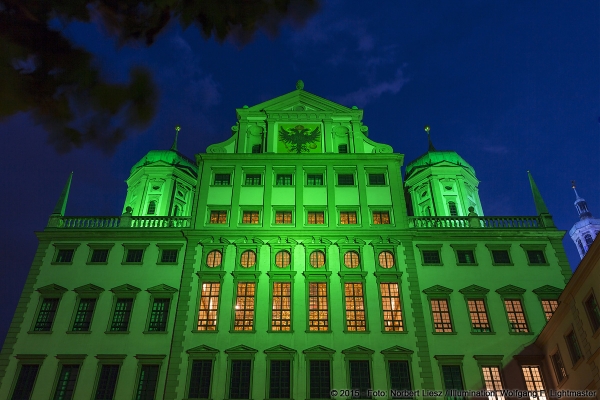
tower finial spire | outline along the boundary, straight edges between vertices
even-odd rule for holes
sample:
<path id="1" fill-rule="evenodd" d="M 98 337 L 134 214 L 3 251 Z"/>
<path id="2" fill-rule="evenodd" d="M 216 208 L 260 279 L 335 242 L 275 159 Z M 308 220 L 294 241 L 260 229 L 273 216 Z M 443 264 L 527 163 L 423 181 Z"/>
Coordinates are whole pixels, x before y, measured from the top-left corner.
<path id="1" fill-rule="evenodd" d="M 430 127 L 429 125 L 425 125 L 424 129 L 427 134 L 428 140 L 428 151 L 436 151 L 435 147 L 434 147 L 430 137 Z"/>
<path id="2" fill-rule="evenodd" d="M 173 151 L 177 151 L 177 147 L 178 135 L 181 128 L 178 124 L 175 128 L 175 130 L 176 132 L 174 141 L 171 147 L 172 152 Z"/>
<path id="3" fill-rule="evenodd" d="M 576 196 L 576 200 L 574 204 L 579 214 L 580 220 L 586 219 L 589 218 L 593 218 L 593 216 L 589 210 L 586 202 L 585 199 L 581 198 L 577 192 L 576 189 L 575 181 L 573 180 L 572 179 L 571 184 Z"/>
<path id="4" fill-rule="evenodd" d="M 57 216 L 64 216 L 68 199 L 68 195 L 69 195 L 73 172 L 71 172 L 65 186 L 53 211 L 52 215 Z"/>

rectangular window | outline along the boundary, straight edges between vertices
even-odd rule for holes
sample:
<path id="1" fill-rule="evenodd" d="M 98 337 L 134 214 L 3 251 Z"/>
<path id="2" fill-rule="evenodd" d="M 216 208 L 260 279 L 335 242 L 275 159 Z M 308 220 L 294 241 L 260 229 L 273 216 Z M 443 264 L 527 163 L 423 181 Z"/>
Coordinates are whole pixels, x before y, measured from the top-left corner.
<path id="1" fill-rule="evenodd" d="M 530 264 L 546 264 L 546 261 L 544 253 L 542 250 L 528 250 L 527 253 L 528 258 Z"/>
<path id="2" fill-rule="evenodd" d="M 262 151 L 262 146 L 261 144 L 257 144 L 252 146 L 251 151 L 254 154 L 261 153 Z"/>
<path id="3" fill-rule="evenodd" d="M 546 400 L 545 391 L 541 374 L 540 366 L 522 366 L 522 371 L 525 379 L 527 391 L 534 392 L 538 394 L 535 396 L 530 395 L 530 400 Z"/>
<path id="4" fill-rule="evenodd" d="M 165 249 L 161 251 L 161 262 L 164 263 L 173 263 L 177 262 L 177 260 L 178 250 L 174 249 Z"/>
<path id="5" fill-rule="evenodd" d="M 273 282 L 272 313 L 272 322 L 271 329 L 274 331 L 290 331 L 291 327 L 291 282 Z"/>
<path id="6" fill-rule="evenodd" d="M 291 186 L 292 184 L 292 175 L 290 174 L 277 174 L 276 177 L 276 186 Z"/>
<path id="7" fill-rule="evenodd" d="M 50 331 L 55 317 L 59 301 L 59 298 L 44 298 L 41 305 L 36 321 L 34 328 L 34 331 Z"/>
<path id="8" fill-rule="evenodd" d="M 357 215 L 355 211 L 342 211 L 344 212 L 340 212 L 340 224 L 357 224 Z"/>
<path id="9" fill-rule="evenodd" d="M 453 329 L 451 321 L 449 308 L 447 299 L 431 299 L 431 305 L 434 323 L 435 332 L 453 332 Z"/>
<path id="10" fill-rule="evenodd" d="M 143 254 L 143 249 L 128 249 L 127 252 L 126 262 L 129 263 L 135 263 L 142 262 Z"/>
<path id="11" fill-rule="evenodd" d="M 212 367 L 212 360 L 194 360 L 192 363 L 188 397 L 190 399 L 206 399 L 210 398 L 210 390 Z"/>
<path id="12" fill-rule="evenodd" d="M 231 175 L 229 174 L 215 174 L 214 183 L 214 185 L 225 186 L 230 185 L 230 179 Z"/>
<path id="13" fill-rule="evenodd" d="M 373 224 L 390 224 L 390 219 L 389 212 L 387 211 L 373 211 Z"/>
<path id="14" fill-rule="evenodd" d="M 96 298 L 84 298 L 80 299 L 73 324 L 72 331 L 89 331 L 96 302 Z"/>
<path id="15" fill-rule="evenodd" d="M 545 315 L 547 321 L 549 321 L 552 316 L 558 307 L 558 300 L 541 300 L 542 304 Z"/>
<path id="16" fill-rule="evenodd" d="M 486 390 L 491 392 L 494 394 L 488 397 L 489 400 L 504 400 L 504 396 L 502 394 L 503 387 L 500 374 L 500 370 L 498 367 L 482 366 L 482 372 L 486 388 Z"/>
<path id="17" fill-rule="evenodd" d="M 385 185 L 385 174 L 381 173 L 376 173 L 378 174 L 370 174 L 368 175 L 369 181 L 369 185 Z"/>
<path id="18" fill-rule="evenodd" d="M 15 386 L 11 399 L 13 400 L 30 399 L 34 386 L 36 378 L 40 365 L 36 364 L 22 364 L 19 373 Z"/>
<path id="19" fill-rule="evenodd" d="M 447 391 L 455 390 L 460 391 L 464 390 L 463 386 L 462 379 L 461 369 L 459 365 L 442 365 L 442 371 L 444 383 L 444 389 Z M 463 399 L 463 396 L 454 396 L 447 393 L 447 397 L 458 399 Z"/>
<path id="20" fill-rule="evenodd" d="M 242 217 L 242 223 L 245 224 L 259 224 L 259 212 L 257 211 L 244 211 Z"/>
<path id="21" fill-rule="evenodd" d="M 473 299 L 468 301 L 468 305 L 472 327 L 472 332 L 491 332 L 491 328 L 488 317 L 485 305 L 485 301 L 482 299 Z"/>
<path id="22" fill-rule="evenodd" d="M 310 186 L 322 186 L 324 181 L 323 180 L 323 174 L 308 174 L 307 177 L 307 185 Z"/>
<path id="23" fill-rule="evenodd" d="M 252 331 L 253 329 L 255 302 L 255 282 L 238 282 L 235 309 L 234 331 Z"/>
<path id="24" fill-rule="evenodd" d="M 422 252 L 424 265 L 425 264 L 441 264 L 441 262 L 440 255 L 438 250 L 423 250 Z"/>
<path id="25" fill-rule="evenodd" d="M 309 363 L 310 372 L 309 370 L 310 399 L 316 399 L 318 398 L 327 399 L 331 398 L 330 390 L 331 392 L 330 373 L 330 360 L 311 360 Z"/>
<path id="26" fill-rule="evenodd" d="M 371 389 L 370 370 L 369 360 L 349 360 L 350 378 L 350 386 L 353 391 L 358 390 L 359 392 L 359 396 L 352 396 L 355 398 L 370 398 L 373 396 L 367 394 L 367 391 Z"/>
<path id="27" fill-rule="evenodd" d="M 92 251 L 92 255 L 90 261 L 92 263 L 103 263 L 107 262 L 108 254 L 109 250 L 107 249 L 95 249 Z"/>
<path id="28" fill-rule="evenodd" d="M 399 287 L 398 283 L 380 283 L 384 328 L 385 331 L 403 331 L 403 325 L 401 308 L 400 304 Z"/>
<path id="29" fill-rule="evenodd" d="M 245 185 L 256 186 L 257 186 L 261 185 L 261 174 L 246 174 Z"/>
<path id="30" fill-rule="evenodd" d="M 290 393 L 290 360 L 270 360 L 270 373 L 269 394 L 269 398 L 274 399 L 286 399 L 291 398 Z"/>
<path id="31" fill-rule="evenodd" d="M 341 186 L 350 186 L 354 185 L 354 175 L 352 174 L 338 174 L 338 185 Z"/>
<path id="32" fill-rule="evenodd" d="M 170 301 L 170 299 L 154 299 L 152 306 L 148 331 L 166 331 Z"/>
<path id="33" fill-rule="evenodd" d="M 319 211 L 315 212 L 308 212 L 308 224 L 324 224 L 324 212 L 322 211 Z"/>
<path id="34" fill-rule="evenodd" d="M 343 144 L 338 146 L 338 153 L 348 153 L 348 146 L 345 144 Z"/>
<path id="35" fill-rule="evenodd" d="M 496 264 L 510 264 L 510 259 L 509 255 L 508 250 L 492 250 L 493 262 Z"/>
<path id="36" fill-rule="evenodd" d="M 528 326 L 526 321 L 524 312 L 521 301 L 517 299 L 505 299 L 504 302 L 510 325 L 510 332 L 529 332 Z"/>
<path id="37" fill-rule="evenodd" d="M 345 291 L 345 303 L 346 327 L 348 331 L 366 331 L 366 322 L 364 302 L 363 285 L 362 283 L 344 283 Z"/>
<path id="38" fill-rule="evenodd" d="M 327 282 L 309 282 L 309 331 L 328 331 L 328 310 L 327 287 Z"/>
<path id="39" fill-rule="evenodd" d="M 551 355 L 551 359 L 554 371 L 556 376 L 557 382 L 562 382 L 567 376 L 566 369 L 562 360 L 562 358 L 559 351 L 558 350 L 553 354 Z"/>
<path id="40" fill-rule="evenodd" d="M 593 293 L 585 302 L 585 306 L 592 329 L 593 332 L 596 332 L 600 327 L 600 309 L 597 301 Z"/>
<path id="41" fill-rule="evenodd" d="M 97 400 L 113 400 L 117 382 L 120 366 L 118 365 L 111 365 L 105 364 L 101 366 L 101 370 L 98 382 L 94 399 Z"/>
<path id="42" fill-rule="evenodd" d="M 582 358 L 582 354 L 579 346 L 577 338 L 573 330 L 565 336 L 566 343 L 570 354 L 573 365 L 574 365 Z"/>
<path id="43" fill-rule="evenodd" d="M 62 365 L 61 371 L 59 376 L 53 398 L 53 400 L 69 400 L 73 399 L 73 395 L 79 371 L 81 365 L 75 364 L 71 364 L 67 365 Z"/>
<path id="44" fill-rule="evenodd" d="M 141 368 L 136 392 L 136 396 L 135 400 L 154 400 L 155 398 L 156 388 L 158 380 L 159 369 L 159 365 L 149 364 L 145 364 L 141 366 Z"/>
<path id="45" fill-rule="evenodd" d="M 202 284 L 198 323 L 197 329 L 204 331 L 217 331 L 217 321 L 218 305 L 220 290 L 220 282 L 206 282 Z"/>
<path id="46" fill-rule="evenodd" d="M 115 308 L 111 324 L 110 331 L 115 332 L 124 332 L 128 331 L 128 329 L 132 308 L 133 302 L 133 298 L 118 298 L 115 304 Z"/>
<path id="47" fill-rule="evenodd" d="M 251 360 L 232 360 L 231 363 L 230 384 L 229 393 L 229 399 L 250 399 L 251 366 Z"/>
<path id="48" fill-rule="evenodd" d="M 408 391 L 412 390 L 411 382 L 410 377 L 409 365 L 407 361 L 390 360 L 388 363 L 390 379 L 390 387 L 392 391 Z M 405 396 L 395 395 L 391 393 L 391 398 L 408 398 Z"/>
<path id="49" fill-rule="evenodd" d="M 457 254 L 458 262 L 461 264 L 475 264 L 475 261 L 474 254 L 473 250 L 457 250 Z"/>
<path id="50" fill-rule="evenodd" d="M 292 212 L 290 211 L 276 211 L 275 219 L 275 223 L 278 224 L 291 224 L 292 222 Z"/>
<path id="51" fill-rule="evenodd" d="M 209 223 L 212 224 L 226 224 L 227 222 L 227 211 L 223 210 L 216 210 L 210 212 L 210 219 Z"/>
<path id="52" fill-rule="evenodd" d="M 57 253 L 56 259 L 55 262 L 58 263 L 68 263 L 72 262 L 73 257 L 74 253 L 74 249 L 59 249 Z"/>

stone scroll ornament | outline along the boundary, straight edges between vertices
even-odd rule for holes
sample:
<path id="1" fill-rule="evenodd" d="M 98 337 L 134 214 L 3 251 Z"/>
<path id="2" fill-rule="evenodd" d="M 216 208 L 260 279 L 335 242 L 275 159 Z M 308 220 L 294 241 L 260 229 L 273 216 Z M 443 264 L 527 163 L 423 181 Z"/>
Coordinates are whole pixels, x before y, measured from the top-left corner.
<path id="1" fill-rule="evenodd" d="M 320 124 L 294 125 L 279 125 L 279 136 L 278 153 L 294 153 L 298 154 L 303 153 L 321 153 L 321 128 Z"/>

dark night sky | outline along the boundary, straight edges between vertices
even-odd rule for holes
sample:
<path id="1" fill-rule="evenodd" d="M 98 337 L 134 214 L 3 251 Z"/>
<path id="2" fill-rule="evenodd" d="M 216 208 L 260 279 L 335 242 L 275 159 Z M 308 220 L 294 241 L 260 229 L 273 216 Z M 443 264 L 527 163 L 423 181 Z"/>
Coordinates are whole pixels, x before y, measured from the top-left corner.
<path id="1" fill-rule="evenodd" d="M 170 148 L 176 124 L 182 125 L 178 149 L 189 157 L 230 136 L 236 107 L 255 104 L 294 90 L 296 80 L 303 79 L 306 90 L 348 106 L 364 107 L 364 121 L 373 140 L 390 144 L 396 152 L 406 154 L 405 165 L 426 151 L 425 123 L 430 125 L 433 142 L 439 150 L 455 150 L 475 168 L 480 184 L 480 195 L 485 215 L 535 215 L 526 171 L 530 169 L 558 228 L 567 232 L 577 220 L 570 180 L 577 180 L 579 194 L 587 199 L 591 211 L 600 217 L 599 111 L 600 65 L 600 9 L 598 1 L 452 1 L 387 2 L 385 7 L 366 8 L 359 0 L 330 0 L 302 29 L 285 27 L 275 39 L 259 34 L 245 48 L 203 40 L 195 27 L 184 31 L 176 24 L 169 26 L 152 47 L 130 46 L 120 47 L 99 26 L 73 23 L 65 28 L 65 34 L 77 44 L 93 52 L 105 75 L 113 81 L 124 81 L 131 66 L 141 65 L 151 69 L 160 91 L 158 112 L 148 129 L 132 133 L 110 157 L 89 146 L 60 156 L 46 142 L 47 134 L 23 113 L 0 122 L 2 187 L 0 258 L 0 289 L 4 299 L 0 306 L 0 342 L 5 336 L 38 243 L 33 232 L 43 230 L 70 171 L 75 171 L 66 215 L 120 215 L 125 197 L 129 170 L 148 150 Z M 569 237 L 563 240 L 572 269 L 580 259 Z"/>

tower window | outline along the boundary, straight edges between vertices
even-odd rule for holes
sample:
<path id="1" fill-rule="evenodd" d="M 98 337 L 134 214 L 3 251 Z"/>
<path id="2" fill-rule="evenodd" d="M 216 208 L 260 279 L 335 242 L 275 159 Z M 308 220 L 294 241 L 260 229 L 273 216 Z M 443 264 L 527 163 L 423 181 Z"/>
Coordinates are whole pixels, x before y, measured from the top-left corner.
<path id="1" fill-rule="evenodd" d="M 474 254 L 473 250 L 457 250 L 457 256 L 459 265 L 460 264 L 475 264 L 475 261 Z"/>
<path id="2" fill-rule="evenodd" d="M 253 331 L 255 301 L 255 282 L 238 282 L 237 287 L 234 324 L 234 330 L 239 331 Z"/>
<path id="3" fill-rule="evenodd" d="M 137 393 L 136 400 L 154 400 L 158 378 L 159 372 L 159 365 L 144 364 L 141 368 L 137 388 Z"/>
<path id="4" fill-rule="evenodd" d="M 50 331 L 56 314 L 59 301 L 59 298 L 43 298 L 40 308 L 33 331 Z"/>
<path id="5" fill-rule="evenodd" d="M 580 239 L 577 239 L 577 245 L 579 249 L 582 256 L 586 253 L 585 249 Z"/>
<path id="6" fill-rule="evenodd" d="M 284 268 L 289 266 L 291 262 L 291 256 L 289 252 L 287 251 L 280 251 L 276 254 L 275 258 L 275 262 L 276 266 L 280 268 Z"/>
<path id="7" fill-rule="evenodd" d="M 173 211 L 172 215 L 174 216 L 178 216 L 180 212 L 179 206 L 177 205 L 175 205 L 173 209 Z"/>
<path id="8" fill-rule="evenodd" d="M 252 153 L 256 154 L 257 153 L 262 153 L 262 146 L 261 144 L 257 144 L 252 146 Z"/>
<path id="9" fill-rule="evenodd" d="M 398 283 L 380 283 L 382 305 L 384 325 L 384 331 L 403 331 L 403 325 L 400 301 L 399 287 Z"/>
<path id="10" fill-rule="evenodd" d="M 527 253 L 528 258 L 530 264 L 546 264 L 546 261 L 543 250 L 528 250 Z"/>
<path id="11" fill-rule="evenodd" d="M 348 268 L 356 268 L 358 267 L 360 262 L 360 258 L 358 252 L 354 251 L 349 251 L 344 254 L 344 265 Z"/>
<path id="12" fill-rule="evenodd" d="M 208 267 L 213 268 L 219 267 L 222 263 L 222 253 L 218 250 L 211 250 L 207 255 L 206 262 Z"/>
<path id="13" fill-rule="evenodd" d="M 434 330 L 439 333 L 444 332 L 453 332 L 452 321 L 451 323 L 450 312 L 447 299 L 431 299 L 430 302 L 431 305 L 434 324 Z"/>
<path id="14" fill-rule="evenodd" d="M 96 298 L 83 298 L 79 302 L 72 329 L 72 331 L 89 331 L 91 323 L 92 317 L 96 303 Z"/>
<path id="15" fill-rule="evenodd" d="M 245 183 L 245 185 L 253 186 L 257 186 L 261 185 L 261 174 L 246 174 Z"/>
<path id="16" fill-rule="evenodd" d="M 129 322 L 133 303 L 133 298 L 118 298 L 116 302 L 112 320 L 110 330 L 112 332 L 124 332 L 128 331 Z"/>
<path id="17" fill-rule="evenodd" d="M 429 216 L 433 215 L 431 213 L 431 208 L 428 206 L 426 206 L 423 211 L 423 213 L 425 216 Z"/>
<path id="18" fill-rule="evenodd" d="M 586 243 L 588 246 L 592 244 L 593 243 L 593 239 L 591 235 L 588 233 L 584 235 L 584 240 L 585 238 Z"/>
<path id="19" fill-rule="evenodd" d="M 547 321 L 549 321 L 558 307 L 558 300 L 543 300 L 541 301 L 545 316 Z"/>
<path id="20" fill-rule="evenodd" d="M 241 254 L 240 258 L 240 262 L 241 266 L 245 268 L 249 268 L 255 266 L 256 262 L 256 254 L 254 251 L 250 250 L 246 250 Z"/>
<path id="21" fill-rule="evenodd" d="M 220 282 L 206 282 L 202 284 L 200 305 L 197 329 L 203 331 L 217 331 L 217 319 L 218 305 L 220 290 Z"/>
<path id="22" fill-rule="evenodd" d="M 600 309 L 597 301 L 593 293 L 585 300 L 585 306 L 590 322 L 593 332 L 595 332 L 600 329 Z"/>
<path id="23" fill-rule="evenodd" d="M 385 174 L 381 173 L 379 174 L 370 174 L 368 175 L 369 181 L 369 185 L 385 185 Z"/>
<path id="24" fill-rule="evenodd" d="M 322 251 L 316 250 L 318 251 L 313 251 L 310 255 L 310 265 L 315 268 L 319 268 L 325 265 L 325 255 Z"/>
<path id="25" fill-rule="evenodd" d="M 290 174 L 277 174 L 276 177 L 276 186 L 291 186 L 292 184 L 292 175 Z"/>
<path id="26" fill-rule="evenodd" d="M 496 264 L 509 264 L 511 263 L 509 254 L 508 250 L 492 250 L 493 263 Z"/>
<path id="27" fill-rule="evenodd" d="M 188 398 L 193 399 L 206 399 L 210 398 L 210 388 L 212 368 L 212 360 L 194 360 L 192 363 Z"/>
<path id="28" fill-rule="evenodd" d="M 521 301 L 518 299 L 505 299 L 504 301 L 507 314 L 510 325 L 510 331 L 518 333 L 519 332 L 530 332 L 526 321 L 524 312 Z"/>
<path id="29" fill-rule="evenodd" d="M 344 211 L 340 212 L 340 224 L 357 224 L 357 215 L 355 211 Z"/>
<path id="30" fill-rule="evenodd" d="M 352 174 L 338 174 L 338 185 L 341 186 L 350 186 L 354 185 L 354 175 Z"/>
<path id="31" fill-rule="evenodd" d="M 226 186 L 230 185 L 230 181 L 231 175 L 229 174 L 215 174 L 214 181 L 214 185 L 219 186 Z"/>
<path id="32" fill-rule="evenodd" d="M 291 224 L 292 222 L 292 212 L 290 211 L 276 211 L 275 216 L 275 223 L 278 224 Z"/>
<path id="33" fill-rule="evenodd" d="M 468 300 L 468 305 L 472 327 L 472 332 L 491 332 L 491 328 L 488 317 L 486 309 L 485 302 L 483 299 L 474 299 L 472 300 Z"/>
<path id="34" fill-rule="evenodd" d="M 156 201 L 150 201 L 150 202 L 148 205 L 147 214 L 150 215 L 154 215 L 156 212 Z"/>
<path id="35" fill-rule="evenodd" d="M 389 212 L 387 211 L 373 211 L 372 216 L 373 214 L 373 224 L 390 224 L 390 219 Z"/>
<path id="36" fill-rule="evenodd" d="M 448 207 L 450 215 L 451 216 L 458 216 L 457 209 L 455 202 L 448 202 Z"/>
<path id="37" fill-rule="evenodd" d="M 343 144 L 338 146 L 338 153 L 348 153 L 348 146 L 345 144 Z"/>
<path id="38" fill-rule="evenodd" d="M 567 345 L 571 358 L 573 365 L 575 365 L 582 357 L 582 355 L 578 341 L 574 331 L 571 331 L 565 338 Z"/>
<path id="39" fill-rule="evenodd" d="M 290 331 L 291 327 L 291 282 L 273 282 L 272 307 L 272 312 L 271 329 L 274 331 Z"/>
<path id="40" fill-rule="evenodd" d="M 328 331 L 328 311 L 327 288 L 327 282 L 309 282 L 309 331 Z"/>
<path id="41" fill-rule="evenodd" d="M 308 174 L 307 177 L 307 185 L 310 186 L 322 186 L 323 184 L 323 174 Z"/>
<path id="42" fill-rule="evenodd" d="M 366 331 L 366 320 L 364 303 L 363 284 L 361 283 L 344 283 L 345 291 L 345 303 L 346 329 L 349 331 Z"/>
<path id="43" fill-rule="evenodd" d="M 170 301 L 170 299 L 159 298 L 153 300 L 149 324 L 148 331 L 158 332 L 159 331 L 166 331 Z"/>

